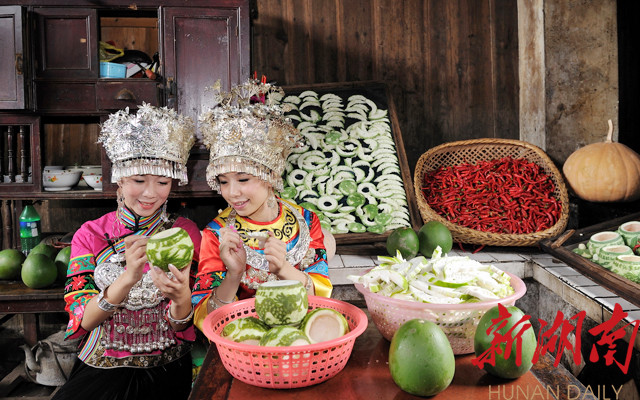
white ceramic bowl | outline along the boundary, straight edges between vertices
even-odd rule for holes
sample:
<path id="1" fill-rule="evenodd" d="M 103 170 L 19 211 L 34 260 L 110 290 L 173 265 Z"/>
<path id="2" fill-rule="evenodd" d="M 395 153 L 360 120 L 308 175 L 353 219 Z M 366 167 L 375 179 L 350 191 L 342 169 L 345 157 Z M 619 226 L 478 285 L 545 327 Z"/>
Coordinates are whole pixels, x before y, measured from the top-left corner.
<path id="1" fill-rule="evenodd" d="M 91 187 L 95 190 L 102 190 L 102 175 L 96 175 L 83 175 L 84 180 L 86 181 L 87 185 Z"/>
<path id="2" fill-rule="evenodd" d="M 89 175 L 98 175 L 102 174 L 102 167 L 99 165 L 75 165 L 73 166 L 68 166 L 64 168 L 69 170 L 82 172 L 82 175 L 78 183 L 77 187 L 87 188 L 89 187 L 84 178 L 84 176 Z"/>
<path id="3" fill-rule="evenodd" d="M 82 174 L 82 171 L 62 170 L 49 170 L 45 169 L 42 176 L 44 188 L 47 191 L 62 191 L 69 190 L 78 183 Z"/>

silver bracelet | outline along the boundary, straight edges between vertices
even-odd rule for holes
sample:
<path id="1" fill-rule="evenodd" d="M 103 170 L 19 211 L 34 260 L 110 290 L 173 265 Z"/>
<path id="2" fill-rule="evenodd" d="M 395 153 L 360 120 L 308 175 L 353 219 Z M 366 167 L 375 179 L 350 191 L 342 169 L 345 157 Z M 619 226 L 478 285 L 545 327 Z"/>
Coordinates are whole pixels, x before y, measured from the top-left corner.
<path id="1" fill-rule="evenodd" d="M 220 305 L 214 301 L 214 299 L 213 295 L 211 295 L 207 302 L 208 306 L 208 309 L 209 307 L 212 312 L 220 307 Z"/>
<path id="2" fill-rule="evenodd" d="M 228 301 L 224 301 L 220 299 L 217 295 L 216 291 L 218 290 L 214 289 L 212 290 L 212 294 L 215 299 L 215 300 L 224 305 L 230 304 L 235 300 Z"/>
<path id="3" fill-rule="evenodd" d="M 305 290 L 308 291 L 312 289 L 313 287 L 313 281 L 309 274 L 306 272 L 305 271 L 301 271 L 306 277 Z"/>
<path id="4" fill-rule="evenodd" d="M 234 298 L 233 300 L 229 301 L 224 301 L 220 299 L 217 295 L 216 291 L 217 287 L 212 290 L 212 293 L 208 301 L 208 305 L 210 306 L 211 310 L 211 311 L 215 310 L 220 307 L 220 304 L 225 305 L 230 304 L 236 299 Z"/>
<path id="5" fill-rule="evenodd" d="M 99 309 L 105 312 L 112 312 L 116 310 L 116 308 L 120 305 L 110 303 L 109 301 L 104 298 L 105 291 L 109 288 L 105 288 L 105 290 L 99 292 L 97 296 L 97 301 L 98 301 L 97 305 Z"/>
<path id="6" fill-rule="evenodd" d="M 170 305 L 167 308 L 166 316 L 169 321 L 177 325 L 184 325 L 190 322 L 194 314 L 194 309 L 192 304 L 192 306 L 190 312 L 185 318 L 181 319 L 175 319 L 171 316 Z"/>

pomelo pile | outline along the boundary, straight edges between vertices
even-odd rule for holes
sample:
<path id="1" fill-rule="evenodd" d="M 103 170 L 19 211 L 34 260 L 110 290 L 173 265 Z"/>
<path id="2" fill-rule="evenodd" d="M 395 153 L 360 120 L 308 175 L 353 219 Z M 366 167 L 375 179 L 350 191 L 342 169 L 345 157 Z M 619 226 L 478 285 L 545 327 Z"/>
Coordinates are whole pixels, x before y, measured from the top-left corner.
<path id="1" fill-rule="evenodd" d="M 0 280 L 22 280 L 27 287 L 34 289 L 40 289 L 48 287 L 57 282 L 63 282 L 66 278 L 71 248 L 68 246 L 59 251 L 54 247 L 42 241 L 32 249 L 26 257 L 19 250 L 13 249 L 7 249 L 0 251 Z"/>
<path id="2" fill-rule="evenodd" d="M 392 338 L 389 350 L 389 369 L 393 380 L 403 391 L 420 396 L 433 396 L 445 390 L 451 383 L 455 374 L 455 357 L 450 344 L 443 330 L 435 323 L 421 319 L 412 319 L 401 325 Z M 493 307 L 484 314 L 475 330 L 474 349 L 475 357 L 471 362 L 491 375 L 504 379 L 516 379 L 528 372 L 533 366 L 532 362 L 537 343 L 531 324 L 526 320 L 524 312 L 515 306 L 498 306 Z"/>
<path id="3" fill-rule="evenodd" d="M 386 243 L 387 250 L 390 256 L 395 257 L 399 252 L 403 258 L 408 259 L 413 258 L 419 253 L 426 257 L 431 258 L 436 248 L 440 246 L 442 253 L 446 254 L 451 250 L 453 242 L 450 230 L 443 224 L 437 221 L 429 221 L 423 225 L 417 233 L 411 227 L 403 227 L 395 229 L 388 237 Z"/>
<path id="4" fill-rule="evenodd" d="M 253 345 L 268 346 L 295 346 L 311 344 L 335 339 L 344 335 L 350 331 L 346 318 L 338 311 L 328 308 L 319 308 L 309 311 L 307 292 L 299 281 L 289 280 L 267 281 L 258 287 L 255 297 L 255 309 L 258 317 L 251 316 L 235 319 L 226 324 L 222 331 L 222 336 L 236 342 Z"/>

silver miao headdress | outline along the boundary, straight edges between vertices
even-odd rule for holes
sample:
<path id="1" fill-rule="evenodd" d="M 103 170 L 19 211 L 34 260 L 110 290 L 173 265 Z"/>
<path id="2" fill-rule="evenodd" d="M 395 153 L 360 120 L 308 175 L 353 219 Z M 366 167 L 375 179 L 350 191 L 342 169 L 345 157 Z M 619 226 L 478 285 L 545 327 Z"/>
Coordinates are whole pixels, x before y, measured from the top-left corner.
<path id="1" fill-rule="evenodd" d="M 214 99 L 217 105 L 200 114 L 199 121 L 204 143 L 210 151 L 210 161 L 206 171 L 206 178 L 211 189 L 221 192 L 217 179 L 218 175 L 230 172 L 243 172 L 256 176 L 272 185 L 274 190 L 279 191 L 283 189 L 282 175 L 286 165 L 286 160 L 292 149 L 300 143 L 303 137 L 284 114 L 285 110 L 275 101 L 282 97 L 283 92 L 281 88 L 265 82 L 264 77 L 262 82 L 254 79 L 249 80 L 243 84 L 233 87 L 230 92 L 222 92 L 218 81 L 213 88 L 214 92 Z"/>
<path id="2" fill-rule="evenodd" d="M 129 114 L 129 108 L 111 114 L 101 127 L 101 132 L 98 142 L 102 143 L 112 164 L 112 171 L 111 182 L 115 183 L 124 177 L 147 174 L 165 176 L 179 180 L 179 185 L 186 185 L 188 181 L 186 163 L 188 159 L 190 150 L 195 142 L 195 128 L 192 119 L 178 114 L 175 110 L 164 107 L 160 108 L 144 103 L 139 108 L 136 114 Z"/>

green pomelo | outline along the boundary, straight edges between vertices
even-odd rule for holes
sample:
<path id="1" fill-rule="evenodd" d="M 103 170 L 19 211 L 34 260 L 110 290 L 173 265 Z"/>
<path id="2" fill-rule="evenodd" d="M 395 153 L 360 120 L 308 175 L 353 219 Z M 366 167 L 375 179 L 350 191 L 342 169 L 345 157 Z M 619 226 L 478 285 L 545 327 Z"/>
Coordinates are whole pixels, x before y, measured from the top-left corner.
<path id="1" fill-rule="evenodd" d="M 270 329 L 270 327 L 257 318 L 251 316 L 249 317 L 239 318 L 228 323 L 223 329 L 221 335 L 226 338 L 233 341 L 254 344 L 258 344 L 263 335 Z"/>
<path id="2" fill-rule="evenodd" d="M 451 232 L 445 225 L 437 221 L 429 221 L 421 227 L 418 233 L 420 253 L 426 257 L 431 258 L 435 249 L 440 246 L 444 255 L 451 250 L 453 243 Z"/>
<path id="3" fill-rule="evenodd" d="M 25 260 L 22 266 L 21 275 L 22 280 L 27 287 L 35 289 L 44 288 L 54 283 L 57 277 L 58 271 L 54 261 L 46 255 L 39 253 L 34 254 L 30 254 Z"/>
<path id="4" fill-rule="evenodd" d="M 388 237 L 386 243 L 386 247 L 388 252 L 391 257 L 395 257 L 399 251 L 404 259 L 410 259 L 415 257 L 419 251 L 420 245 L 419 239 L 417 234 L 411 227 L 401 227 L 394 230 Z"/>
<path id="5" fill-rule="evenodd" d="M 1 251 L 0 252 L 0 279 L 7 280 L 14 280 L 19 278 L 22 265 L 25 259 L 25 255 L 18 250 L 14 249 L 6 249 Z"/>
<path id="6" fill-rule="evenodd" d="M 277 326 L 272 328 L 264 334 L 259 342 L 259 345 L 264 346 L 269 346 L 273 347 L 278 346 L 297 346 L 310 344 L 309 340 L 300 329 L 290 326 Z"/>
<path id="7" fill-rule="evenodd" d="M 303 331 L 311 343 L 317 343 L 332 340 L 340 337 L 349 332 L 349 326 L 345 317 L 338 311 L 328 308 L 317 308 L 308 313 L 304 318 L 300 325 L 300 330 Z"/>
<path id="8" fill-rule="evenodd" d="M 56 256 L 54 260 L 58 271 L 57 280 L 59 282 L 63 282 L 66 280 L 68 267 L 70 259 L 71 250 L 71 246 L 67 246 L 60 250 Z"/>
<path id="9" fill-rule="evenodd" d="M 432 396 L 445 390 L 450 384 L 453 379 L 455 371 L 455 357 L 449 341 L 443 331 L 433 322 L 420 319 L 412 319 L 401 325 L 392 338 L 389 351 L 389 368 L 394 382 L 404 391 L 419 396 Z"/>
<path id="10" fill-rule="evenodd" d="M 33 248 L 28 254 L 28 255 L 37 254 L 43 254 L 47 256 L 51 259 L 54 260 L 58 251 L 56 248 L 49 244 L 42 242 L 41 242 Z"/>
<path id="11" fill-rule="evenodd" d="M 301 282 L 293 280 L 278 280 L 276 281 L 269 281 L 262 284 L 257 288 L 255 296 L 255 309 L 258 316 L 261 320 L 270 326 L 291 325 L 298 325 L 303 319 L 308 311 L 308 299 L 307 292 Z"/>
<path id="12" fill-rule="evenodd" d="M 516 306 L 504 307 L 510 315 L 506 320 L 505 326 L 496 331 L 497 326 L 492 326 L 492 320 L 501 319 L 500 312 L 500 306 L 495 306 L 488 310 L 481 318 L 475 332 L 474 339 L 474 350 L 477 357 L 493 347 L 491 342 L 495 339 L 496 332 L 505 337 L 509 336 L 514 339 L 511 343 L 511 351 L 509 357 L 505 358 L 505 351 L 507 343 L 501 342 L 498 347 L 491 350 L 495 352 L 493 357 L 495 365 L 485 362 L 482 368 L 490 374 L 501 378 L 510 379 L 518 378 L 530 370 L 533 365 L 532 361 L 537 344 L 536 338 L 531 324 L 527 321 L 523 323 L 518 323 L 526 314 Z M 517 327 L 509 334 L 508 332 L 513 326 Z M 520 354 L 520 365 L 518 365 L 517 358 Z M 519 336 L 521 340 L 516 340 Z"/>
<path id="13" fill-rule="evenodd" d="M 194 252 L 194 244 L 186 230 L 179 227 L 175 227 L 155 234 L 150 237 L 147 243 L 146 250 L 147 259 L 151 264 L 160 268 L 165 271 L 169 271 L 169 263 L 179 269 L 183 269 L 191 263 Z"/>

